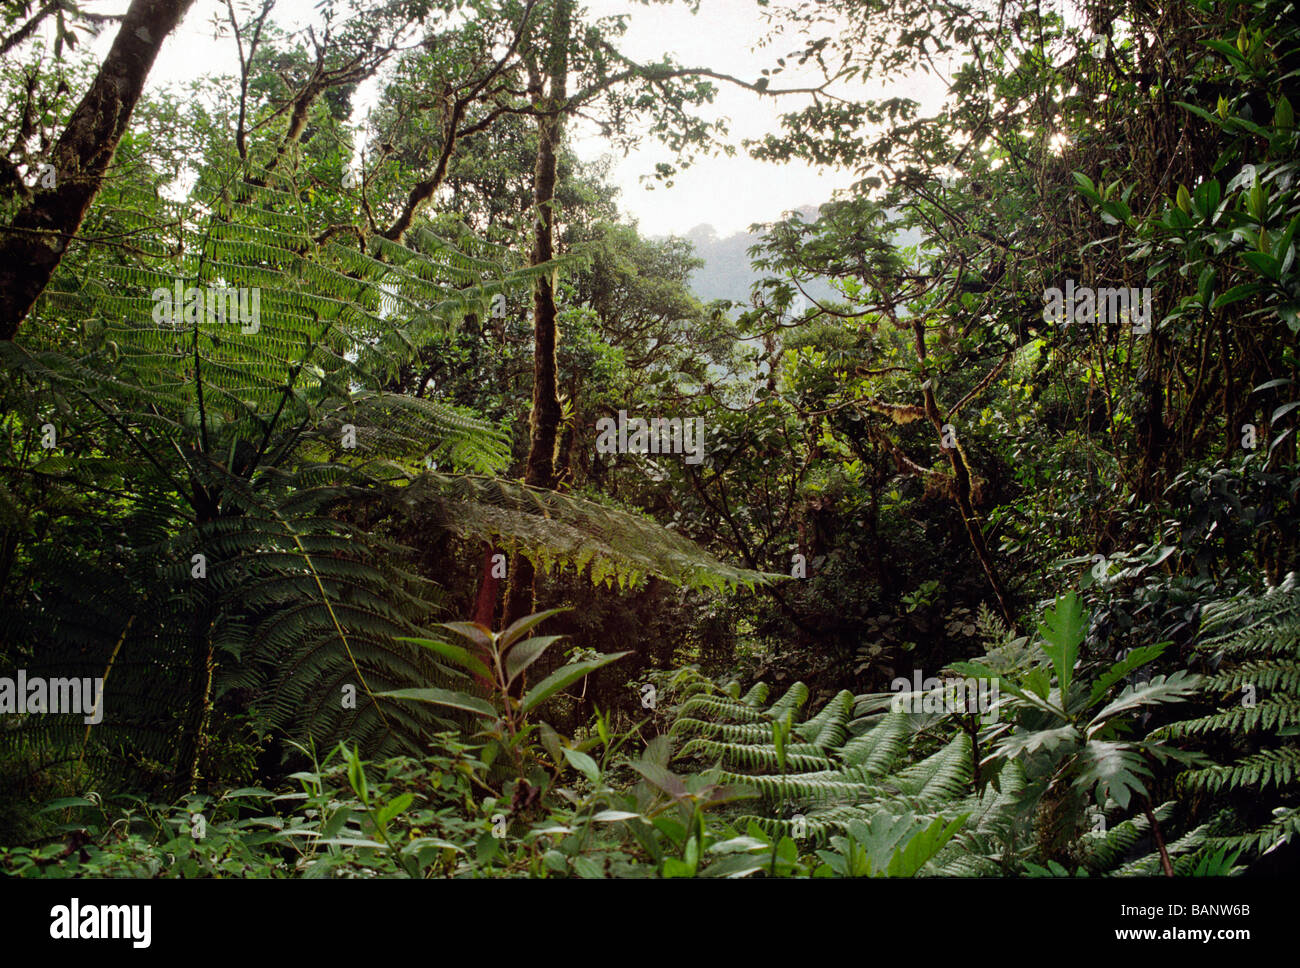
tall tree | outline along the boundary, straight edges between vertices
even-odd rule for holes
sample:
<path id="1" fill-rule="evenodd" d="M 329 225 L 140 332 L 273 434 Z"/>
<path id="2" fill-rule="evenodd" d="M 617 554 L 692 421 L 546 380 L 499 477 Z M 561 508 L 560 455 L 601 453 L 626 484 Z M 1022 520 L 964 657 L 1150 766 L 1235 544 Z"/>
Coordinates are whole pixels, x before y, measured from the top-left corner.
<path id="1" fill-rule="evenodd" d="M 102 183 L 110 161 L 126 129 L 161 46 L 183 17 L 194 0 L 132 0 L 113 44 L 88 91 L 74 111 L 46 163 L 54 175 L 52 186 L 38 191 L 0 232 L 0 338 L 12 339 L 56 270 Z"/>
<path id="2" fill-rule="evenodd" d="M 534 229 L 532 265 L 547 263 L 554 257 L 555 197 L 558 153 L 563 130 L 565 101 L 567 93 L 569 37 L 572 23 L 572 0 L 557 0 L 553 6 L 544 65 L 529 63 L 529 89 L 537 119 L 538 143 L 534 174 Z M 555 276 L 540 277 L 534 285 L 533 319 L 534 345 L 534 373 L 530 422 L 530 441 L 525 470 L 525 484 L 550 489 L 554 486 L 555 449 L 561 415 L 557 386 L 556 355 L 557 329 L 556 323 Z M 520 556 L 514 564 L 505 620 L 510 622 L 531 610 L 535 577 L 532 563 Z"/>
<path id="3" fill-rule="evenodd" d="M 769 90 L 767 77 L 751 82 L 708 68 L 679 66 L 666 57 L 657 63 L 637 63 L 619 51 L 613 44 L 626 27 L 625 17 L 609 18 L 588 24 L 576 17 L 572 0 L 553 0 L 546 33 L 537 35 L 531 50 L 526 50 L 531 112 L 538 118 L 539 144 L 534 178 L 535 226 L 533 259 L 543 259 L 553 256 L 555 161 L 566 115 L 599 116 L 603 133 L 616 144 L 626 146 L 640 140 L 634 122 L 648 116 L 651 129 L 677 154 L 679 166 L 688 166 L 699 152 L 713 148 L 726 125 L 704 121 L 696 109 L 714 98 L 716 90 L 711 81 L 722 81 L 764 95 L 803 93 L 821 98 L 825 87 Z M 554 486 L 555 449 L 561 412 L 555 374 L 556 314 L 553 279 L 537 282 L 534 296 L 535 378 L 525 482 L 547 488 Z M 522 616 L 532 607 L 534 575 L 530 564 L 518 560 L 512 568 L 507 620 Z M 667 180 L 675 173 L 677 165 L 657 165 L 657 176 Z M 578 65 L 570 95 L 570 64 Z"/>

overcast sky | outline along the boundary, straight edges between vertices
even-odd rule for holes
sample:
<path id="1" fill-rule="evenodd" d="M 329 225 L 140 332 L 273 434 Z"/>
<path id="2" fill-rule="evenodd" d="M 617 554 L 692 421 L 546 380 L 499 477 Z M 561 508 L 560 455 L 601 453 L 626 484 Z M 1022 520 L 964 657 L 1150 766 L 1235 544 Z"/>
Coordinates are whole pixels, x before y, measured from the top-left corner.
<path id="1" fill-rule="evenodd" d="M 639 221 L 642 231 L 649 235 L 683 234 L 701 223 L 711 224 L 721 236 L 742 230 L 752 223 L 778 219 L 784 211 L 826 200 L 834 189 L 847 186 L 854 179 L 849 172 L 818 170 L 802 164 L 780 165 L 756 162 L 743 154 L 705 158 L 676 178 L 673 187 L 648 186 L 641 178 L 670 153 L 652 142 L 625 158 L 617 157 L 612 176 L 622 191 L 621 208 Z M 762 67 L 797 45 L 793 39 L 755 53 L 753 47 L 766 31 L 755 0 L 701 0 L 699 13 L 693 16 L 684 3 L 644 5 L 617 0 L 587 0 L 593 14 L 629 13 L 631 23 L 620 49 L 637 60 L 657 59 L 667 53 L 685 66 L 702 66 L 756 80 Z M 179 30 L 167 42 L 150 77 L 150 87 L 190 78 L 201 72 L 234 71 L 237 62 L 232 38 L 214 40 L 213 17 L 225 8 L 214 0 L 198 0 Z M 733 143 L 778 129 L 779 112 L 802 103 L 794 99 L 762 98 L 731 85 L 723 85 L 707 116 L 727 118 Z M 315 20 L 315 0 L 280 0 L 275 18 L 284 25 Z M 906 83 L 906 93 L 933 105 L 942 92 L 942 85 L 933 76 Z M 577 126 L 572 133 L 580 156 L 593 158 L 605 152 L 605 146 L 595 133 Z M 108 30 L 95 44 L 96 53 L 102 58 L 116 30 Z M 773 85 L 797 83 L 799 76 L 786 73 Z"/>

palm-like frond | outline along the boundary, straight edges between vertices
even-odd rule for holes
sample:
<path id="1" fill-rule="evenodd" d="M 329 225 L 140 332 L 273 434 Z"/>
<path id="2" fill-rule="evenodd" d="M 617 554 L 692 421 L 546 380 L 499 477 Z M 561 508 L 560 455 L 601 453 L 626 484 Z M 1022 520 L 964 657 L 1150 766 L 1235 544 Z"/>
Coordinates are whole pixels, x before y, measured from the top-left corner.
<path id="1" fill-rule="evenodd" d="M 1178 779 L 1181 789 L 1222 794 L 1237 792 L 1248 794 L 1270 787 L 1283 798 L 1267 822 L 1240 825 L 1214 838 L 1210 843 L 1259 854 L 1300 833 L 1300 747 L 1297 741 L 1300 723 L 1300 583 L 1293 572 L 1283 582 L 1259 595 L 1243 595 L 1206 605 L 1196 648 L 1218 667 L 1204 682 L 1208 693 L 1222 698 L 1219 711 L 1169 725 L 1156 732 L 1157 737 L 1197 737 L 1208 743 L 1227 743 L 1238 753 L 1231 762 L 1188 770 Z"/>
<path id="2" fill-rule="evenodd" d="M 205 755 L 204 735 L 216 716 L 251 708 L 267 725 L 297 737 L 351 737 L 368 750 L 419 751 L 422 737 L 446 725 L 423 706 L 378 699 L 381 691 L 442 684 L 449 674 L 401 637 L 426 635 L 440 608 L 438 586 L 415 570 L 415 551 L 383 536 L 382 523 L 409 533 L 417 524 L 495 541 L 539 562 L 587 568 L 593 581 L 630 585 L 652 575 L 700 588 L 755 583 L 763 576 L 719 563 L 692 543 L 645 518 L 492 478 L 509 464 L 509 438 L 501 429 L 457 407 L 391 392 L 395 380 L 435 334 L 488 311 L 496 295 L 527 288 L 563 263 L 509 269 L 498 251 L 466 234 L 452 242 L 419 225 L 400 243 L 372 235 L 351 245 L 313 238 L 311 193 L 287 171 L 260 172 L 262 184 L 218 174 L 215 165 L 200 178 L 201 192 L 182 203 L 140 194 L 124 206 L 111 191 L 86 220 L 88 237 L 131 237 L 130 246 L 89 245 L 70 253 L 18 342 L 0 344 L 9 427 L 5 507 L 22 507 L 14 488 L 55 514 L 77 548 L 114 544 L 95 560 L 61 561 L 18 513 L 5 517 L 33 549 L 21 561 L 27 593 L 6 603 L 7 624 L 30 640 L 4 651 L 9 663 L 98 676 L 112 663 L 104 723 L 86 733 L 77 723 L 24 722 L 4 732 L 3 743 L 28 762 L 37 742 L 50 759 L 132 758 L 159 778 L 186 773 Z M 57 426 L 58 446 L 49 452 L 31 446 L 32 433 L 49 421 Z"/>
<path id="3" fill-rule="evenodd" d="M 892 830 L 906 820 L 907 831 L 943 827 L 964 816 L 966 821 L 931 855 L 922 872 L 950 876 L 997 876 L 1021 872 L 1024 855 L 1034 844 L 1032 804 L 1037 801 L 1020 760 L 1003 761 L 995 780 L 975 790 L 970 736 L 962 731 L 937 744 L 928 735 L 931 718 L 906 712 L 880 711 L 873 697 L 839 693 L 792 730 L 801 740 L 786 747 L 786 770 L 780 769 L 771 723 L 786 714 L 785 697 L 764 711 L 730 696 L 695 689 L 679 706 L 670 731 L 681 742 L 678 759 L 721 768 L 718 780 L 753 790 L 763 810 L 737 818 L 740 826 L 753 822 L 770 836 L 803 838 L 813 845 L 844 844 L 850 830 L 865 838 L 878 823 Z M 1159 858 L 1144 815 L 1118 821 L 1110 830 L 1087 832 L 1075 847 L 1076 867 L 1093 873 L 1130 874 L 1158 872 Z M 1167 846 L 1178 871 L 1190 874 L 1208 847 L 1207 829 L 1200 826 Z M 1175 805 L 1167 802 L 1154 812 L 1163 821 L 1170 820 Z M 1121 765 L 1133 769 L 1135 756 L 1127 756 Z M 801 686 L 784 694 L 797 697 L 805 693 Z M 855 710 L 868 712 L 857 720 L 849 718 Z M 1109 808 L 1123 817 L 1116 803 Z"/>

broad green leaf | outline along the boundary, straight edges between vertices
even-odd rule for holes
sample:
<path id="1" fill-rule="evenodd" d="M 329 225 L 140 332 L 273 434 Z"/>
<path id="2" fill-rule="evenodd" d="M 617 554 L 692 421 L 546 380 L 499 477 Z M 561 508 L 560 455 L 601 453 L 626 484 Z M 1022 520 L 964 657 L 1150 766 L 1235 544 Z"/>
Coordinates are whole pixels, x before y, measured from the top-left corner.
<path id="1" fill-rule="evenodd" d="M 703 871 L 701 876 L 708 878 L 726 878 L 733 879 L 745 877 L 766 870 L 767 862 L 766 858 L 747 853 L 734 853 L 725 856 L 712 863 Z"/>
<path id="2" fill-rule="evenodd" d="M 1108 795 L 1123 809 L 1127 809 L 1133 792 L 1144 798 L 1148 795 L 1144 780 L 1151 778 L 1151 772 L 1140 754 L 1124 743 L 1099 742 L 1094 740 L 1086 744 L 1080 755 L 1082 769 L 1074 785 L 1085 791 L 1097 790 L 1100 798 Z"/>
<path id="3" fill-rule="evenodd" d="M 1285 96 L 1280 96 L 1275 106 L 1274 123 L 1275 127 L 1283 129 L 1288 129 L 1294 126 L 1294 111 L 1289 101 Z"/>
<path id="4" fill-rule="evenodd" d="M 1161 655 L 1169 643 L 1160 643 L 1132 649 L 1127 656 L 1115 663 L 1094 682 L 1087 705 L 1089 708 L 1102 699 L 1112 686 L 1134 670 L 1152 661 Z"/>
<path id="5" fill-rule="evenodd" d="M 1292 382 L 1291 378 L 1278 378 L 1266 382 L 1254 388 L 1251 393 L 1256 393 L 1282 386 L 1289 386 Z"/>
<path id="6" fill-rule="evenodd" d="M 619 822 L 637 819 L 641 819 L 641 815 L 633 812 L 608 809 L 599 812 L 592 817 L 592 820 L 596 822 Z"/>
<path id="7" fill-rule="evenodd" d="M 551 756 L 557 766 L 561 765 L 563 757 L 562 746 L 559 735 L 549 724 L 542 722 L 540 726 L 540 738 L 543 746 Z"/>
<path id="8" fill-rule="evenodd" d="M 1097 713 L 1088 726 L 1088 736 L 1093 735 L 1110 719 L 1121 713 L 1137 709 L 1145 705 L 1182 701 L 1199 690 L 1200 676 L 1181 670 L 1168 676 L 1158 675 L 1147 682 L 1129 686 L 1114 700 Z"/>
<path id="9" fill-rule="evenodd" d="M 1063 745 L 1070 747 L 1078 746 L 1084 738 L 1078 729 L 1072 723 L 1050 729 L 1034 730 L 1012 734 L 1002 739 L 998 745 L 998 752 L 1009 759 L 1017 758 L 1023 753 L 1031 753 L 1041 750 L 1052 751 Z"/>
<path id="10" fill-rule="evenodd" d="M 563 637 L 558 635 L 531 638 L 519 643 L 510 650 L 506 656 L 505 665 L 505 671 L 507 683 L 513 682 L 515 678 L 539 658 L 549 646 Z"/>
<path id="11" fill-rule="evenodd" d="M 1083 611 L 1082 603 L 1077 593 L 1071 592 L 1057 599 L 1054 607 L 1047 610 L 1038 631 L 1045 641 L 1042 648 L 1054 665 L 1063 703 L 1068 701 L 1069 691 L 1079 648 L 1084 639 L 1087 629 L 1087 619 Z"/>
<path id="12" fill-rule="evenodd" d="M 1231 288 L 1217 297 L 1214 302 L 1212 308 L 1219 309 L 1247 298 L 1260 291 L 1260 283 L 1246 283 Z"/>
<path id="13" fill-rule="evenodd" d="M 472 642 L 487 656 L 493 654 L 493 636 L 490 629 L 478 622 L 463 622 L 440 623 L 440 627 L 445 628 L 458 634 Z"/>
<path id="14" fill-rule="evenodd" d="M 567 862 L 565 856 L 560 851 L 553 849 L 549 849 L 543 855 L 543 860 L 548 869 L 558 873 L 564 873 L 567 869 Z"/>
<path id="15" fill-rule="evenodd" d="M 1039 665 L 1028 671 L 1023 678 L 1023 683 L 1026 689 L 1044 701 L 1049 699 L 1051 690 L 1050 673 L 1046 666 Z"/>
<path id="16" fill-rule="evenodd" d="M 493 680 L 492 675 L 486 664 L 463 647 L 428 638 L 398 637 L 398 641 L 408 642 L 435 652 L 450 660 L 473 674 L 489 681 Z"/>
<path id="17" fill-rule="evenodd" d="M 1270 424 L 1275 423 L 1284 416 L 1300 406 L 1300 401 L 1293 401 L 1282 405 L 1275 409 L 1270 418 Z"/>
<path id="18" fill-rule="evenodd" d="M 66 797 L 51 801 L 35 813 L 33 816 L 38 816 L 45 813 L 69 808 L 91 806 L 97 806 L 95 801 L 82 797 Z"/>
<path id="19" fill-rule="evenodd" d="M 384 805 L 376 814 L 376 823 L 382 828 L 392 819 L 407 809 L 414 800 L 414 794 L 408 792 L 398 796 Z"/>
<path id="20" fill-rule="evenodd" d="M 355 749 L 348 749 L 346 752 L 348 777 L 351 787 L 363 803 L 369 805 L 367 780 L 364 768 Z"/>
<path id="21" fill-rule="evenodd" d="M 532 688 L 524 697 L 520 708 L 522 712 L 527 713 L 558 692 L 593 671 L 630 653 L 625 651 L 618 653 L 601 655 L 594 659 L 584 660 L 561 667 Z"/>
<path id="22" fill-rule="evenodd" d="M 220 798 L 224 800 L 242 797 L 265 798 L 273 798 L 277 795 L 273 792 L 259 787 L 246 787 L 232 790 L 225 793 Z"/>
<path id="23" fill-rule="evenodd" d="M 1218 126 L 1220 122 L 1218 118 L 1203 108 L 1186 102 L 1176 101 L 1173 103 L 1197 116 Z"/>
<path id="24" fill-rule="evenodd" d="M 688 878 L 693 876 L 694 870 L 678 858 L 665 858 L 662 877 L 667 878 Z"/>
<path id="25" fill-rule="evenodd" d="M 709 788 L 704 801 L 706 805 L 712 806 L 744 799 L 755 799 L 760 796 L 754 791 L 744 786 L 735 784 L 721 784 Z"/>
<path id="26" fill-rule="evenodd" d="M 569 747 L 564 747 L 562 751 L 565 758 L 574 768 L 578 770 L 594 784 L 600 783 L 600 769 L 594 759 L 587 754 Z"/>
<path id="27" fill-rule="evenodd" d="M 1100 196 L 1093 181 L 1086 174 L 1076 171 L 1072 174 L 1081 192 L 1091 200 L 1096 202 L 1100 202 Z"/>
<path id="28" fill-rule="evenodd" d="M 1208 307 L 1211 302 L 1211 298 L 1213 294 L 1213 286 L 1216 276 L 1216 270 L 1212 265 L 1203 270 L 1198 281 L 1198 296 L 1202 305 Z"/>
<path id="29" fill-rule="evenodd" d="M 663 834 L 671 843 L 679 845 L 683 843 L 687 835 L 686 827 L 680 822 L 672 817 L 662 814 L 652 819 L 653 826 Z"/>
<path id="30" fill-rule="evenodd" d="M 397 699 L 409 699 L 477 713 L 490 718 L 497 718 L 498 712 L 486 700 L 459 692 L 437 688 L 409 688 L 378 693 L 378 697 Z"/>
<path id="31" fill-rule="evenodd" d="M 997 674 L 988 666 L 982 663 L 974 661 L 958 661 L 947 664 L 942 671 L 951 671 L 960 676 L 979 678 L 997 678 Z"/>
<path id="32" fill-rule="evenodd" d="M 1201 41 L 1204 45 L 1211 48 L 1222 55 L 1234 64 L 1244 66 L 1244 59 L 1241 52 L 1229 42 L 1218 39 L 1207 39 Z"/>
<path id="33" fill-rule="evenodd" d="M 1243 252 L 1241 258 L 1247 263 L 1258 273 L 1271 280 L 1276 280 L 1280 277 L 1281 267 L 1280 261 L 1269 254 L 1261 252 Z"/>
<path id="34" fill-rule="evenodd" d="M 514 622 L 498 636 L 499 647 L 504 651 L 508 649 L 527 632 L 548 618 L 567 610 L 563 608 L 556 608 L 523 617 Z"/>
<path id="35" fill-rule="evenodd" d="M 651 783 L 675 799 L 686 796 L 688 791 L 681 778 L 660 764 L 641 760 L 629 764 L 640 773 Z"/>
<path id="36" fill-rule="evenodd" d="M 749 836 L 742 835 L 719 841 L 709 846 L 708 852 L 720 854 L 734 853 L 740 851 L 765 851 L 770 849 L 770 841 L 762 840 Z"/>
<path id="37" fill-rule="evenodd" d="M 573 859 L 573 867 L 582 879 L 601 879 L 605 877 L 605 872 L 603 866 L 596 858 L 586 855 L 580 855 Z"/>
<path id="38" fill-rule="evenodd" d="M 1211 217 L 1218 206 L 1221 196 L 1221 189 L 1216 179 L 1208 179 L 1199 185 L 1193 195 L 1193 199 L 1199 212 L 1205 217 Z"/>
<path id="39" fill-rule="evenodd" d="M 885 869 L 886 875 L 892 877 L 913 877 L 946 845 L 965 823 L 970 814 L 963 814 L 945 824 L 944 817 L 936 817 L 928 826 L 911 837 L 904 846 L 896 851 Z"/>

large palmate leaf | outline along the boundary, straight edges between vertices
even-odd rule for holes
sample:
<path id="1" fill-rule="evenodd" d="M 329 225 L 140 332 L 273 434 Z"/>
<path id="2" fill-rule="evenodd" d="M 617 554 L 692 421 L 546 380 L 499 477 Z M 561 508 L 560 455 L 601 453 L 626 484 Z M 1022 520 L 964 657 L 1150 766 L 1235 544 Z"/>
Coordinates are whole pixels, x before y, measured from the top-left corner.
<path id="1" fill-rule="evenodd" d="M 1147 705 L 1180 701 L 1199 691 L 1201 677 L 1181 670 L 1168 676 L 1155 676 L 1147 682 L 1131 685 L 1122 691 L 1119 696 L 1099 711 L 1087 726 L 1088 736 L 1093 735 L 1111 719 L 1124 713 L 1133 711 Z"/>
<path id="2" fill-rule="evenodd" d="M 933 819 L 930 824 L 911 836 L 903 846 L 897 848 L 884 869 L 884 875 L 891 877 L 914 877 L 929 861 L 935 857 L 966 823 L 970 814 L 962 814 L 947 822 L 942 816 Z"/>
<path id="3" fill-rule="evenodd" d="M 1148 796 L 1146 783 L 1153 775 L 1140 751 L 1127 744 L 1093 740 L 1086 744 L 1079 754 L 1080 769 L 1074 785 L 1086 791 L 1096 790 L 1098 802 L 1104 803 L 1107 797 L 1114 800 L 1122 809 L 1126 809 L 1134 795 L 1144 799 Z"/>
<path id="4" fill-rule="evenodd" d="M 1042 649 L 1052 662 L 1063 700 L 1068 701 L 1074 668 L 1078 658 L 1079 647 L 1087 634 L 1087 621 L 1079 596 L 1072 592 L 1057 600 L 1054 606 L 1047 610 L 1039 630 L 1043 640 Z"/>
<path id="5" fill-rule="evenodd" d="M 862 876 L 913 877 L 923 869 L 957 833 L 969 818 L 966 813 L 950 821 L 938 816 L 927 824 L 909 812 L 898 815 L 882 813 L 867 820 L 853 820 L 847 823 L 844 836 L 831 837 L 831 845 L 837 848 L 837 852 L 822 850 L 818 851 L 828 870 L 844 876 Z"/>
<path id="6" fill-rule="evenodd" d="M 1034 730 L 1030 729 L 1014 733 L 1001 739 L 997 747 L 999 755 L 1012 758 L 1041 751 L 1056 752 L 1062 750 L 1068 751 L 1078 746 L 1084 738 L 1080 730 L 1072 724 L 1065 724 L 1054 728 Z"/>

